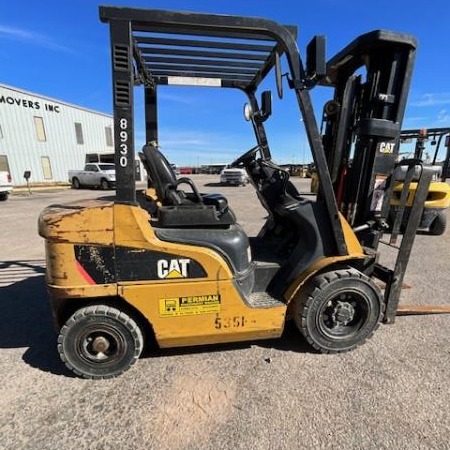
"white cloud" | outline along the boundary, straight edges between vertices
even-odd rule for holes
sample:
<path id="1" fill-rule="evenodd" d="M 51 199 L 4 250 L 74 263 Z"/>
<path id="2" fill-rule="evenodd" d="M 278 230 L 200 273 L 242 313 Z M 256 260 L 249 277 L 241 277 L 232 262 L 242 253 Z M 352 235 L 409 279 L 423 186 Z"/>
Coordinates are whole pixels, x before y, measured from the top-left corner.
<path id="1" fill-rule="evenodd" d="M 419 99 L 411 101 L 410 104 L 411 106 L 420 107 L 443 105 L 450 104 L 450 92 L 444 92 L 442 93 L 427 93 L 422 95 Z"/>
<path id="2" fill-rule="evenodd" d="M 33 45 L 37 45 L 43 47 L 53 50 L 73 53 L 74 51 L 68 47 L 65 46 L 58 43 L 50 37 L 39 33 L 20 28 L 7 26 L 0 24 L 0 38 L 4 38 L 13 40 Z"/>
<path id="3" fill-rule="evenodd" d="M 438 122 L 441 124 L 450 124 L 450 114 L 448 114 L 447 110 L 443 109 L 438 114 Z"/>

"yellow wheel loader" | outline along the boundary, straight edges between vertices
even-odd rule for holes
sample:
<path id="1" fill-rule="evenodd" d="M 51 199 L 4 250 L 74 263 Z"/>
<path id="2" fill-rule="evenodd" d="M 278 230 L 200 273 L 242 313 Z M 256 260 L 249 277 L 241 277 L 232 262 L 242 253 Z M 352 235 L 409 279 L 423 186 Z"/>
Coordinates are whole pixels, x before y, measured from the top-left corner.
<path id="1" fill-rule="evenodd" d="M 378 30 L 361 36 L 326 63 L 324 36 L 314 37 L 308 46 L 306 64 L 301 59 L 296 42 L 297 28 L 259 18 L 100 6 L 100 18 L 110 26 L 116 178 L 115 200 L 89 200 L 47 207 L 39 218 L 39 232 L 46 242 L 47 280 L 55 322 L 59 333 L 57 347 L 62 360 L 74 373 L 87 378 L 107 378 L 119 375 L 137 361 L 145 346 L 155 341 L 160 348 L 275 338 L 282 335 L 287 316 L 291 316 L 313 349 L 327 354 L 355 349 L 371 337 L 381 322 L 394 322 L 404 274 L 430 179 L 426 170 L 419 181 L 395 268 L 387 268 L 378 263 L 378 243 L 385 229 L 395 156 L 412 70 L 417 41 L 411 36 Z M 230 165 L 245 168 L 255 192 L 269 215 L 257 236 L 247 236 L 223 194 L 203 194 L 191 178 L 178 178 L 158 145 L 158 87 L 180 85 L 240 90 L 246 97 L 245 117 L 254 129 L 255 145 Z M 273 161 L 263 125 L 272 112 L 270 91 L 258 94 L 258 86 L 274 72 L 278 96 L 283 97 L 283 81 L 297 101 L 321 183 L 316 202 L 301 196 L 289 180 L 289 174 Z M 350 203 L 352 217 L 345 218 L 339 212 L 326 158 L 338 148 L 339 142 L 356 139 L 355 155 L 362 157 L 359 187 Z M 330 139 L 322 144 L 309 93 L 318 83 L 330 87 L 341 111 L 354 109 L 351 126 L 345 118 L 331 123 Z M 136 192 L 134 155 L 134 85 L 144 85 L 146 144 L 139 152 L 149 177 L 149 187 L 143 192 Z M 220 108 L 212 107 L 212 112 L 220 116 Z M 361 70 L 368 72 L 364 81 L 360 76 Z"/>

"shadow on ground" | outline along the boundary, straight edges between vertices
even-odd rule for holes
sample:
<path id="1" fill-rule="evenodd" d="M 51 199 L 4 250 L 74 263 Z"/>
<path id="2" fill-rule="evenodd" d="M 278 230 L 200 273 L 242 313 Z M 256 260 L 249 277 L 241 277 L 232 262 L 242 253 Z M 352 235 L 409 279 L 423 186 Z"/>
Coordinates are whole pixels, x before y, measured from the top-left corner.
<path id="1" fill-rule="evenodd" d="M 43 262 L 23 261 L 8 261 L 0 263 L 0 280 L 2 284 L 0 291 L 0 348 L 27 348 L 22 358 L 27 364 L 38 369 L 58 375 L 71 375 L 60 360 L 56 348 L 56 333 L 53 327 L 51 311 L 45 283 Z M 7 278 L 11 279 L 11 285 L 7 283 Z"/>
<path id="2" fill-rule="evenodd" d="M 208 183 L 204 183 L 203 185 L 207 187 L 214 187 L 229 188 L 233 187 L 234 188 L 238 186 L 226 185 L 219 182 L 210 182 Z"/>

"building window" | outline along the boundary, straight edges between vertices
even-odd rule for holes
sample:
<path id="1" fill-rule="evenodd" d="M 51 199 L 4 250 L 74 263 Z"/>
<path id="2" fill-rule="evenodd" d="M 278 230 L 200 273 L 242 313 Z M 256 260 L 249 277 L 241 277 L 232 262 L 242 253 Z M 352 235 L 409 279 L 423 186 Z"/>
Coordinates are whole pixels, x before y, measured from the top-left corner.
<path id="1" fill-rule="evenodd" d="M 34 116 L 34 122 L 36 134 L 36 136 L 39 142 L 46 142 L 46 136 L 43 118 L 38 116 Z"/>
<path id="2" fill-rule="evenodd" d="M 0 171 L 5 171 L 9 173 L 10 173 L 10 170 L 7 156 L 5 155 L 0 155 Z"/>
<path id="3" fill-rule="evenodd" d="M 112 147 L 113 145 L 112 131 L 112 127 L 111 126 L 107 126 L 106 128 L 105 126 L 106 144 L 108 147 Z"/>
<path id="4" fill-rule="evenodd" d="M 41 157 L 41 163 L 43 172 L 43 176 L 45 180 L 49 180 L 53 178 L 52 175 L 52 171 L 51 167 L 50 158 L 46 156 L 42 156 L 44 157 Z"/>
<path id="5" fill-rule="evenodd" d="M 84 144 L 83 134 L 82 125 L 81 123 L 75 123 L 75 127 L 76 137 L 77 144 L 81 145 Z"/>

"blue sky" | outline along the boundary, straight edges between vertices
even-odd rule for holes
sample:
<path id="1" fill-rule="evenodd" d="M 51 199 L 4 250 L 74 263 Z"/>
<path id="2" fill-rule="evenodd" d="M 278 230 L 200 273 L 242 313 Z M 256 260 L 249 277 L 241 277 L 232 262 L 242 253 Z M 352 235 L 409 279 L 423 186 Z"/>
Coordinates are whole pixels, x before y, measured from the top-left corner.
<path id="1" fill-rule="evenodd" d="M 107 113 L 112 112 L 108 26 L 98 20 L 98 5 L 104 4 L 266 17 L 285 24 L 297 25 L 299 29 L 299 48 L 302 53 L 313 34 L 327 35 L 327 54 L 329 58 L 360 34 L 376 29 L 386 29 L 410 33 L 418 38 L 419 46 L 404 126 L 408 128 L 439 127 L 450 126 L 450 48 L 447 29 L 450 12 L 450 2 L 443 0 L 436 0 L 427 7 L 407 0 L 387 1 L 324 0 L 317 2 L 248 0 L 244 2 L 231 1 L 226 2 L 169 0 L 100 2 L 93 0 L 40 1 L 18 0 L 11 2 L 2 1 L 4 6 L 0 22 L 0 56 L 2 60 L 0 82 Z M 249 124 L 244 121 L 242 113 L 245 97 L 238 92 L 208 88 L 165 88 L 160 89 L 160 144 L 171 160 L 179 164 L 204 164 L 230 161 L 254 145 L 255 140 Z M 274 158 L 280 162 L 300 162 L 311 160 L 297 106 L 286 85 L 284 101 L 274 100 L 273 115 L 267 123 L 268 134 Z M 316 116 L 320 118 L 322 104 L 332 93 L 319 88 L 313 95 Z M 141 117 L 136 116 L 136 148 L 142 145 L 144 137 Z M 139 89 L 136 94 L 139 104 L 143 104 Z M 274 83 L 270 79 L 267 86 L 272 88 Z"/>

